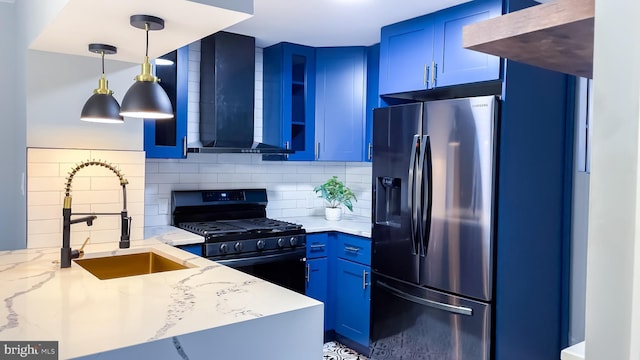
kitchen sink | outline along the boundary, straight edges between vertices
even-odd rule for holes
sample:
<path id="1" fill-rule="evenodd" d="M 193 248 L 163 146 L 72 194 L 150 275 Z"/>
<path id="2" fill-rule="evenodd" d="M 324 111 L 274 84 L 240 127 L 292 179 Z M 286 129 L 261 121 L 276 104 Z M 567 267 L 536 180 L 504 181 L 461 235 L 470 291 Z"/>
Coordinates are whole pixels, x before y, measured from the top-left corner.
<path id="1" fill-rule="evenodd" d="M 189 266 L 184 265 L 152 251 L 146 251 L 137 253 L 73 260 L 80 266 L 98 278 L 102 280 L 156 273 L 185 269 L 189 268 Z"/>

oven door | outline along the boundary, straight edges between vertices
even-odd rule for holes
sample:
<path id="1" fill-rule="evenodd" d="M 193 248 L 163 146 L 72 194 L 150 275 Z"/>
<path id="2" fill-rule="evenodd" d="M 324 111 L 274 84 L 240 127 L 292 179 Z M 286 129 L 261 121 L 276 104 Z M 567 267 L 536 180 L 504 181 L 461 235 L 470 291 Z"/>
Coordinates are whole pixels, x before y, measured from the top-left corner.
<path id="1" fill-rule="evenodd" d="M 247 257 L 222 259 L 214 257 L 207 257 L 211 260 L 257 277 L 297 292 L 303 294 L 305 293 L 305 278 L 306 252 L 305 247 L 284 252 L 264 253 L 254 253 Z"/>

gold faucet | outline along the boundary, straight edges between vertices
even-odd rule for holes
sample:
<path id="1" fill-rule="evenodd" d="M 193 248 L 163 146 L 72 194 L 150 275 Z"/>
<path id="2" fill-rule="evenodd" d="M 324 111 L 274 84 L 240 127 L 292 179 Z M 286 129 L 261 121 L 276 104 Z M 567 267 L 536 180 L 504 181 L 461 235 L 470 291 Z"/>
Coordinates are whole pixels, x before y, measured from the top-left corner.
<path id="1" fill-rule="evenodd" d="M 85 243 L 80 250 L 72 250 L 70 244 L 70 228 L 72 224 L 86 222 L 88 226 L 92 226 L 93 222 L 97 217 L 97 215 L 119 215 L 121 218 L 121 235 L 119 244 L 119 248 L 129 248 L 130 243 L 131 218 L 127 214 L 126 189 L 127 181 L 122 173 L 112 165 L 101 160 L 88 160 L 76 165 L 68 175 L 65 187 L 65 195 L 63 207 L 63 235 L 61 253 L 61 267 L 66 268 L 71 266 L 71 260 L 82 256 Z M 119 213 L 71 213 L 71 186 L 73 178 L 78 171 L 89 166 L 102 166 L 114 172 L 119 179 L 122 187 L 123 195 L 123 210 Z M 85 215 L 84 217 L 71 219 L 72 215 Z"/>

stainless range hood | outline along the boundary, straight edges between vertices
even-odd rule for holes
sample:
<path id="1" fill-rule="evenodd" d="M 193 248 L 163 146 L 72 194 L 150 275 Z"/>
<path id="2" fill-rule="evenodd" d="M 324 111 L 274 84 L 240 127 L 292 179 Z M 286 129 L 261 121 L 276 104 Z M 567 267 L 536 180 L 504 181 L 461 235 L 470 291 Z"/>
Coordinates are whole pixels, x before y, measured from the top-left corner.
<path id="1" fill-rule="evenodd" d="M 226 32 L 218 32 L 201 40 L 200 81 L 200 144 L 196 147 L 190 147 L 186 150 L 191 153 L 242 153 L 287 154 L 294 152 L 277 146 L 254 142 L 255 53 L 255 38 Z"/>

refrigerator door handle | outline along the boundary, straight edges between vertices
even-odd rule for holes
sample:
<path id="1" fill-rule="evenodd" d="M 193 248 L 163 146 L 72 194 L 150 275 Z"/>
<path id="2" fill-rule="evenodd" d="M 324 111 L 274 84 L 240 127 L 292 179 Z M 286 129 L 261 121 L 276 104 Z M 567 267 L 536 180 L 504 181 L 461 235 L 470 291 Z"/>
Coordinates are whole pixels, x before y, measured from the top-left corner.
<path id="1" fill-rule="evenodd" d="M 413 140 L 410 161 L 410 165 L 408 171 L 408 186 L 407 190 L 408 198 L 408 206 L 411 211 L 410 223 L 411 225 L 411 235 L 413 255 L 417 255 L 419 253 L 418 244 L 419 239 L 417 239 L 418 229 L 417 230 L 418 222 L 418 207 L 416 203 L 416 181 L 415 183 L 416 161 L 417 153 L 419 149 L 419 145 L 420 135 L 415 134 Z"/>
<path id="2" fill-rule="evenodd" d="M 422 256 L 426 256 L 430 237 L 431 224 L 432 218 L 431 214 L 432 208 L 432 190 L 433 182 L 432 169 L 432 153 L 429 134 L 423 137 L 422 143 L 425 149 L 421 159 L 422 167 L 420 171 L 424 174 L 424 163 L 426 160 L 426 175 L 420 188 L 424 188 L 424 182 L 426 182 L 427 188 L 424 196 L 425 198 L 426 210 L 422 209 L 421 216 L 421 224 L 423 224 L 425 228 L 420 232 Z"/>
<path id="3" fill-rule="evenodd" d="M 393 287 L 381 281 L 378 281 L 375 283 L 384 288 L 388 291 L 394 295 L 409 301 L 422 305 L 445 311 L 452 313 L 469 316 L 473 316 L 473 309 L 466 307 L 461 306 L 457 306 L 426 299 L 412 295 L 400 290 Z"/>
<path id="4" fill-rule="evenodd" d="M 419 149 L 418 168 L 416 176 L 417 177 L 416 184 L 416 190 L 417 216 L 418 222 L 417 231 L 419 254 L 420 256 L 424 257 L 426 253 L 426 249 L 424 246 L 425 241 L 424 236 L 425 230 L 422 228 L 426 225 L 423 219 L 426 213 L 423 207 L 423 196 L 422 191 L 424 187 L 424 160 L 426 153 L 426 143 L 428 140 L 428 136 L 422 136 L 421 139 Z M 429 209 L 427 206 L 427 212 Z"/>

